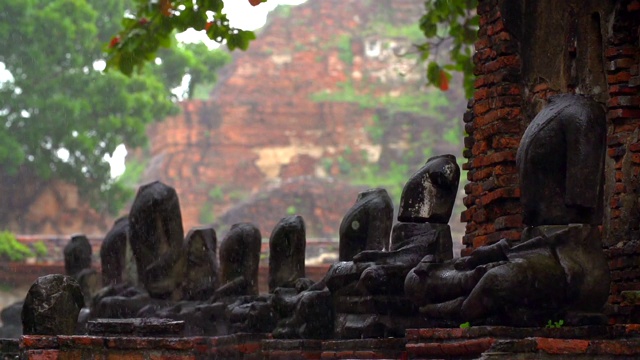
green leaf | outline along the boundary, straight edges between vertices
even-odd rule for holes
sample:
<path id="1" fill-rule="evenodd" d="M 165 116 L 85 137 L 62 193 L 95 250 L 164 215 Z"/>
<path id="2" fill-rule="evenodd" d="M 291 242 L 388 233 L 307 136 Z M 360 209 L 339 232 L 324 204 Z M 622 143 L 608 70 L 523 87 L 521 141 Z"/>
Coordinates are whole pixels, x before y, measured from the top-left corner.
<path id="1" fill-rule="evenodd" d="M 440 80 L 440 75 L 441 67 L 435 62 L 431 62 L 428 64 L 427 71 L 427 79 L 431 84 L 438 85 Z"/>

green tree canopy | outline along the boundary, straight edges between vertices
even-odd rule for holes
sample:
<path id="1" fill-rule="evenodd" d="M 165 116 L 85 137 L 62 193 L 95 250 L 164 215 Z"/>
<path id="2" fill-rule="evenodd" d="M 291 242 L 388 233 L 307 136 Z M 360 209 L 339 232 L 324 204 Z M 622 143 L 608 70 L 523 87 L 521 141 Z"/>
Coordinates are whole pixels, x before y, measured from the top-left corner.
<path id="1" fill-rule="evenodd" d="M 253 32 L 231 27 L 225 14 L 223 0 L 136 0 L 136 9 L 126 14 L 122 23 L 124 28 L 117 34 L 113 36 L 108 46 L 108 66 L 118 69 L 125 74 L 131 74 L 134 69 L 143 67 L 145 63 L 155 59 L 156 54 L 161 47 L 171 47 L 170 34 L 174 31 L 184 31 L 188 29 L 205 30 L 209 38 L 220 43 L 226 43 L 230 51 L 239 48 L 246 51 L 251 40 L 255 39 Z M 472 94 L 473 88 L 472 46 L 478 27 L 478 18 L 476 12 L 477 0 L 425 0 L 425 13 L 420 20 L 420 27 L 425 37 L 425 41 L 416 45 L 421 55 L 421 61 L 428 61 L 427 72 L 427 82 L 447 91 L 452 71 L 463 74 L 463 84 L 468 97 Z M 236 1 L 247 1 L 255 6 L 268 0 L 232 0 Z"/>
<path id="2" fill-rule="evenodd" d="M 224 5 L 223 0 L 134 0 L 135 7 L 125 12 L 122 21 L 123 29 L 116 35 L 112 37 L 107 47 L 108 51 L 107 66 L 116 68 L 125 74 L 130 75 L 136 69 L 141 69 L 146 62 L 152 61 L 156 58 L 158 49 L 171 47 L 174 33 L 194 29 L 198 31 L 205 30 L 209 38 L 219 43 L 225 42 L 230 51 L 239 48 L 243 50 L 247 49 L 251 40 L 256 39 L 253 32 L 231 27 L 226 15 L 223 11 Z M 256 1 L 251 0 L 252 4 Z"/>
<path id="3" fill-rule="evenodd" d="M 140 146 L 146 142 L 145 126 L 155 120 L 159 120 L 177 111 L 176 98 L 170 91 L 182 82 L 183 76 L 190 75 L 192 80 L 185 96 L 192 96 L 194 85 L 215 80 L 215 70 L 229 60 L 229 55 L 220 51 L 208 51 L 204 45 L 174 45 L 159 54 L 162 64 L 153 64 L 144 73 L 129 77 L 115 71 L 104 73 L 100 68 L 100 63 L 104 64 L 104 45 L 120 27 L 120 20 L 130 4 L 125 0 L 3 0 L 0 4 L 0 69 L 5 68 L 0 78 L 0 171 L 3 181 L 21 182 L 25 173 L 36 174 L 39 180 L 60 179 L 75 183 L 80 189 L 81 195 L 92 200 L 95 205 L 108 206 L 114 211 L 129 195 L 110 178 L 110 166 L 104 157 L 113 153 L 117 145 Z"/>
<path id="4" fill-rule="evenodd" d="M 478 0 L 425 0 L 425 13 L 420 20 L 420 28 L 423 32 L 426 40 L 418 46 L 422 60 L 428 61 L 427 72 L 427 80 L 431 84 L 446 90 L 452 72 L 460 72 L 463 76 L 463 84 L 467 96 L 472 96 L 474 79 L 472 59 L 473 51 L 473 43 L 477 37 L 478 23 L 478 17 L 476 11 Z"/>

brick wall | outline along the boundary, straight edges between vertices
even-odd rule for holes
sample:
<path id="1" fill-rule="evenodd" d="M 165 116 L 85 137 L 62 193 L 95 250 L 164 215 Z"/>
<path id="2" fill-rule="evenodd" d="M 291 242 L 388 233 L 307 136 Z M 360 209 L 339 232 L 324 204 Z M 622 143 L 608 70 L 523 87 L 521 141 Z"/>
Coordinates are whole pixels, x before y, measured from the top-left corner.
<path id="1" fill-rule="evenodd" d="M 503 238 L 519 240 L 522 223 L 515 157 L 520 138 L 524 130 L 522 113 L 523 95 L 523 86 L 519 82 L 521 70 L 521 61 L 518 51 L 518 42 L 505 27 L 497 1 L 493 0 L 480 1 L 478 12 L 480 19 L 480 28 L 475 46 L 476 52 L 473 59 L 477 78 L 474 85 L 475 92 L 467 113 L 464 118 L 466 131 L 464 155 L 468 162 L 462 166 L 467 171 L 468 184 L 465 188 L 464 204 L 468 209 L 461 214 L 461 221 L 467 223 L 466 233 L 462 241 L 466 247 L 463 251 L 463 255 L 467 255 L 474 248 L 496 242 Z"/>
<path id="2" fill-rule="evenodd" d="M 608 146 L 606 168 L 607 190 L 605 223 L 605 246 L 610 259 L 612 282 L 609 313 L 617 321 L 633 320 L 640 321 L 640 312 L 637 305 L 624 302 L 622 294 L 626 291 L 640 290 L 640 233 L 639 229 L 640 215 L 638 202 L 640 193 L 640 76 L 639 72 L 640 60 L 640 1 L 622 1 L 613 18 L 612 31 L 607 39 L 605 53 L 609 99 L 607 100 Z"/>
<path id="3" fill-rule="evenodd" d="M 395 339 L 319 340 L 275 340 L 268 334 L 240 334 L 218 337 L 160 338 L 79 336 L 24 336 L 20 341 L 14 340 L 0 340 L 0 356 L 8 358 L 19 357 L 26 360 L 85 359 L 195 360 L 200 359 L 262 359 L 277 360 L 340 359 L 477 359 L 485 352 L 487 357 L 502 359 L 574 359 L 579 358 L 602 359 L 631 359 L 640 355 L 640 329 L 637 324 L 624 326 L 560 328 L 556 329 L 534 328 L 476 327 L 466 329 L 415 329 L 407 330 L 406 338 Z"/>
<path id="4" fill-rule="evenodd" d="M 465 150 L 467 176 L 470 183 L 466 186 L 464 204 L 468 209 L 462 213 L 461 220 L 466 223 L 463 256 L 477 247 L 493 243 L 502 238 L 518 240 L 523 226 L 519 201 L 518 179 L 515 157 L 520 138 L 529 123 L 552 94 L 577 92 L 590 95 L 607 107 L 608 147 L 605 169 L 605 212 L 603 220 L 603 244 L 609 257 L 613 280 L 609 304 L 606 310 L 613 322 L 639 321 L 640 316 L 636 306 L 624 300 L 624 291 L 640 291 L 640 141 L 640 77 L 639 73 L 640 53 L 640 1 L 632 0 L 605 2 L 572 0 L 561 2 L 543 0 L 536 2 L 493 0 L 480 0 L 478 8 L 480 26 L 474 59 L 476 79 L 476 90 L 464 118 L 466 131 Z"/>

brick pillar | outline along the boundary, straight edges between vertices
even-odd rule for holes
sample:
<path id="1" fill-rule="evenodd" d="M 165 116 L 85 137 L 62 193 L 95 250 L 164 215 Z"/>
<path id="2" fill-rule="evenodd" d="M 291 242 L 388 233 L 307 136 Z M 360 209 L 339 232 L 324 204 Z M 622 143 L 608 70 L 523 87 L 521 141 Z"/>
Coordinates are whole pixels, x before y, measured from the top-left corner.
<path id="1" fill-rule="evenodd" d="M 514 240 L 520 239 L 522 224 L 518 179 L 515 158 L 520 139 L 524 131 L 523 112 L 523 89 L 521 74 L 522 61 L 518 52 L 519 47 L 516 39 L 505 27 L 497 0 L 480 0 L 478 8 L 480 20 L 479 39 L 475 42 L 476 53 L 473 58 L 476 76 L 474 96 L 469 105 L 469 109 L 464 118 L 466 131 L 464 155 L 468 162 L 462 165 L 464 170 L 468 170 L 467 177 L 470 182 L 465 188 L 464 204 L 468 209 L 461 214 L 461 221 L 467 223 L 466 232 L 463 241 L 466 248 L 462 250 L 462 255 L 467 255 L 475 248 L 496 242 L 503 238 Z"/>
<path id="2" fill-rule="evenodd" d="M 612 281 L 608 312 L 614 322 L 640 321 L 640 304 L 626 301 L 623 295 L 627 291 L 640 291 L 640 138 L 640 20 L 640 1 L 621 1 L 613 19 L 612 30 L 607 39 L 605 53 L 609 99 L 607 103 L 608 147 L 606 162 L 606 194 L 604 228 L 604 243 L 609 259 Z"/>

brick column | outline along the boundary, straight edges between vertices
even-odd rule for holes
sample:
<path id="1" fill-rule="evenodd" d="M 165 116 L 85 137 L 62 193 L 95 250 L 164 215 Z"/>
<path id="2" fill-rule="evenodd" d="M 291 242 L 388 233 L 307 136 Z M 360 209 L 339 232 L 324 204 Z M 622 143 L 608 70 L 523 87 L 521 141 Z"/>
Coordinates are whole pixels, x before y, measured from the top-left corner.
<path id="1" fill-rule="evenodd" d="M 604 245 L 608 254 L 612 278 L 611 295 L 609 301 L 608 313 L 614 322 L 640 321 L 640 304 L 625 299 L 625 292 L 640 291 L 640 143 L 640 70 L 640 1 L 633 1 L 621 1 L 613 20 L 612 30 L 607 39 L 605 53 L 609 99 L 607 103 L 608 147 L 606 166 L 606 194 L 604 228 Z"/>
<path id="2" fill-rule="evenodd" d="M 524 130 L 522 109 L 524 88 L 521 78 L 522 63 L 518 50 L 518 41 L 506 30 L 497 0 L 481 0 L 478 7 L 480 21 L 479 38 L 475 44 L 476 52 L 473 58 L 477 78 L 474 85 L 476 90 L 468 111 L 464 118 L 466 131 L 464 155 L 468 162 L 463 165 L 463 170 L 468 170 L 467 177 L 470 182 L 465 188 L 464 204 L 468 209 L 461 214 L 461 221 L 467 223 L 466 234 L 462 240 L 466 248 L 462 250 L 463 255 L 467 255 L 475 248 L 496 242 L 501 239 L 518 240 L 522 229 L 522 219 L 519 198 L 520 193 L 515 158 L 520 139 Z"/>

